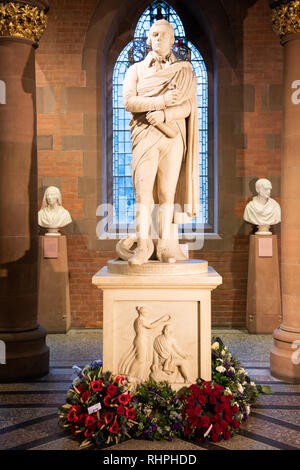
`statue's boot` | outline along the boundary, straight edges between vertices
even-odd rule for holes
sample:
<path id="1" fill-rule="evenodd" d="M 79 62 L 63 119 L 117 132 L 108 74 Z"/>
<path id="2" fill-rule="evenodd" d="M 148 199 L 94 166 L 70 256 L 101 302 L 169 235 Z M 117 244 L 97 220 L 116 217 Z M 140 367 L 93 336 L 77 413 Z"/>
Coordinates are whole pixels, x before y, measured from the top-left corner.
<path id="1" fill-rule="evenodd" d="M 149 250 L 147 249 L 141 249 L 137 248 L 136 252 L 130 259 L 129 257 L 128 263 L 131 265 L 140 265 L 146 263 L 151 255 L 151 253 L 149 257 Z"/>

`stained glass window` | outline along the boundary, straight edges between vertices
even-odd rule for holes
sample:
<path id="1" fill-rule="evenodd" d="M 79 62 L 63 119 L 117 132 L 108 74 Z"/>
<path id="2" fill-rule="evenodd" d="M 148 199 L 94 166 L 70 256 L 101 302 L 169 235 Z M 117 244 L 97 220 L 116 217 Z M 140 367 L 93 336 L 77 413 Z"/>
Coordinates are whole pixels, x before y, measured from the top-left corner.
<path id="1" fill-rule="evenodd" d="M 203 224 L 208 223 L 208 86 L 206 66 L 201 55 L 195 46 L 187 40 L 182 22 L 173 8 L 163 1 L 155 1 L 147 8 L 138 21 L 133 39 L 123 50 L 116 61 L 113 74 L 113 203 L 115 211 L 114 216 L 114 222 L 118 227 L 131 225 L 134 221 L 134 210 L 135 202 L 131 174 L 131 142 L 129 124 L 132 115 L 124 109 L 122 95 L 124 78 L 128 67 L 133 63 L 144 59 L 149 50 L 146 41 L 148 32 L 153 22 L 163 18 L 168 20 L 173 26 L 175 33 L 175 42 L 173 51 L 178 60 L 189 60 L 193 67 L 197 80 L 198 111 L 199 125 L 199 176 L 200 198 L 200 211 L 195 223 Z"/>

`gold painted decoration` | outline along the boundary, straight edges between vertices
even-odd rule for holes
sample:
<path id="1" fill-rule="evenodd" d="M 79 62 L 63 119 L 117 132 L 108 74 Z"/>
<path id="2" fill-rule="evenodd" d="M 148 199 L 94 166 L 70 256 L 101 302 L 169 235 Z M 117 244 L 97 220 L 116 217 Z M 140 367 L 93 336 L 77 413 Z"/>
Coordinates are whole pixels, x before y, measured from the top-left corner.
<path id="1" fill-rule="evenodd" d="M 35 43 L 39 41 L 46 28 L 47 17 L 44 11 L 30 5 L 10 2 L 8 3 L 0 3 L 0 36 L 8 36 L 25 38 L 31 40 Z"/>
<path id="2" fill-rule="evenodd" d="M 282 37 L 286 35 L 300 32 L 300 0 L 295 0 L 288 3 L 282 4 L 272 10 L 272 20 L 273 28 L 276 33 Z"/>

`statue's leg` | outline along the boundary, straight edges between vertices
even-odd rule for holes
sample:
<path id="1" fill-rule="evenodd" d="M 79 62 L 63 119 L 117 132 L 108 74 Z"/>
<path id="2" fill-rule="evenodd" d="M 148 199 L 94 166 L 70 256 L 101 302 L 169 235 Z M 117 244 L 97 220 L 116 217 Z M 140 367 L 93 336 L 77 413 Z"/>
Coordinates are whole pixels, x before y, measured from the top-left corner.
<path id="1" fill-rule="evenodd" d="M 151 148 L 136 168 L 134 182 L 136 205 L 135 221 L 137 240 L 137 247 L 135 255 L 129 259 L 129 264 L 142 264 L 146 262 L 152 254 L 149 250 L 150 243 L 149 242 L 149 236 L 151 224 L 151 215 L 153 204 L 153 189 L 157 171 L 159 153 L 157 148 Z"/>
<path id="2" fill-rule="evenodd" d="M 164 261 L 169 261 L 174 258 L 171 252 L 168 254 L 167 246 L 171 251 L 171 241 L 172 237 L 171 226 L 173 220 L 174 204 L 175 193 L 180 171 L 183 155 L 183 144 L 181 134 L 172 139 L 165 138 L 163 147 L 161 146 L 160 156 L 158 166 L 157 185 L 158 183 L 159 213 L 159 233 L 160 243 L 162 247 L 166 247 L 166 257 L 171 259 L 164 259 Z"/>

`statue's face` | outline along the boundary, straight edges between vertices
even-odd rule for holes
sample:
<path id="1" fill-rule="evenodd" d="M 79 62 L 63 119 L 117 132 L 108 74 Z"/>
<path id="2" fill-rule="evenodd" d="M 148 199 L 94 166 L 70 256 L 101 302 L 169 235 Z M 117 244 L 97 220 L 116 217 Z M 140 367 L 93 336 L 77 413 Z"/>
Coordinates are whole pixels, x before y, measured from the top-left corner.
<path id="1" fill-rule="evenodd" d="M 58 197 L 56 191 L 50 190 L 47 192 L 46 199 L 48 206 L 53 207 L 58 204 Z"/>
<path id="2" fill-rule="evenodd" d="M 151 42 L 152 50 L 158 54 L 162 56 L 164 56 L 168 54 L 173 43 L 173 38 L 171 35 L 168 27 L 164 25 L 154 25 L 152 28 L 150 38 L 151 38 Z"/>
<path id="3" fill-rule="evenodd" d="M 258 192 L 259 195 L 268 199 L 269 198 L 270 198 L 272 187 L 272 185 L 271 184 L 266 182 L 261 185 Z"/>

